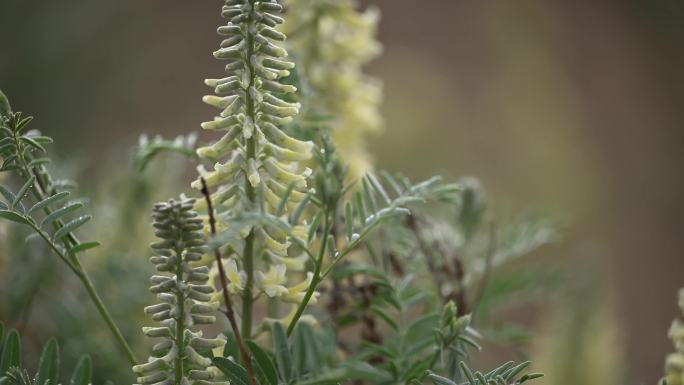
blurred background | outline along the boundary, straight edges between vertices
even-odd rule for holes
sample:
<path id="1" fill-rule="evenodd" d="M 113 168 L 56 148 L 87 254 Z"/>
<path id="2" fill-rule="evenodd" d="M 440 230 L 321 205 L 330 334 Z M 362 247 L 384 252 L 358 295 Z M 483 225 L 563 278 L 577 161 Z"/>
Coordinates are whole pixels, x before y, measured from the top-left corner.
<path id="1" fill-rule="evenodd" d="M 366 71 L 384 81 L 385 132 L 372 138 L 369 146 L 377 167 L 405 173 L 417 179 L 438 173 L 452 179 L 465 175 L 477 175 L 496 204 L 513 209 L 536 207 L 552 213 L 563 222 L 563 242 L 539 252 L 533 262 L 570 266 L 573 274 L 562 276 L 578 289 L 562 295 L 550 290 L 546 305 L 526 320 L 540 335 L 523 348 L 550 373 L 548 384 L 589 383 L 549 358 L 564 353 L 588 371 L 611 368 L 600 383 L 654 383 L 661 376 L 664 356 L 673 348 L 665 333 L 677 313 L 676 290 L 684 284 L 684 238 L 680 227 L 683 216 L 684 72 L 684 2 L 674 0 L 577 2 L 547 1 L 367 0 L 363 6 L 377 6 L 383 14 L 378 37 L 385 49 Z M 35 0 L 1 0 L 0 11 L 0 88 L 11 98 L 14 109 L 37 116 L 34 126 L 55 138 L 54 154 L 68 165 L 94 203 L 113 201 L 117 206 L 166 198 L 172 186 L 187 179 L 174 163 L 163 166 L 164 180 L 153 184 L 129 177 L 129 149 L 143 132 L 172 136 L 192 132 L 214 112 L 199 100 L 206 91 L 202 80 L 220 73 L 221 65 L 210 56 L 219 41 L 214 29 L 220 22 L 217 2 L 136 0 L 47 2 Z M 129 218 L 115 220 L 104 211 L 95 217 L 110 232 L 119 257 L 101 276 L 116 277 L 122 261 L 147 253 L 132 240 L 148 231 Z M 51 323 L 49 318 L 28 314 L 20 320 L 29 336 L 58 335 L 75 326 Z M 39 303 L 77 319 L 60 295 L 39 288 L 64 268 L 43 264 L 47 278 L 37 286 Z M 137 289 L 106 278 L 102 294 L 108 304 Z M 561 346 L 555 337 L 569 331 L 570 325 L 580 329 Z M 147 300 L 130 293 L 131 308 L 140 310 Z M 1 280 L 16 279 L 6 265 L 0 264 Z M 586 362 L 570 353 L 581 342 Z M 112 349 L 103 329 L 99 349 Z M 122 321 L 130 316 L 123 311 L 113 315 Z M 144 289 L 146 272 L 137 272 Z"/>

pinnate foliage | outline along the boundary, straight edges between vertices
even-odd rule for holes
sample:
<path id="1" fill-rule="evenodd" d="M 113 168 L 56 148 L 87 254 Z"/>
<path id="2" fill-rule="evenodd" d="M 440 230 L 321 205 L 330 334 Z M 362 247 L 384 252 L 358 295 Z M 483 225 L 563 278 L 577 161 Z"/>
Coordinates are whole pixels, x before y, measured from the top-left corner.
<path id="1" fill-rule="evenodd" d="M 10 330 L 5 334 L 4 325 L 0 322 L 0 363 L 0 384 L 5 385 L 56 385 L 60 383 L 60 357 L 59 346 L 56 339 L 50 339 L 44 346 L 40 355 L 36 372 L 32 377 L 22 362 L 22 352 L 21 339 L 17 330 Z M 87 355 L 82 355 L 79 360 L 70 377 L 69 385 L 91 385 L 92 373 L 92 365 L 91 358 Z"/>

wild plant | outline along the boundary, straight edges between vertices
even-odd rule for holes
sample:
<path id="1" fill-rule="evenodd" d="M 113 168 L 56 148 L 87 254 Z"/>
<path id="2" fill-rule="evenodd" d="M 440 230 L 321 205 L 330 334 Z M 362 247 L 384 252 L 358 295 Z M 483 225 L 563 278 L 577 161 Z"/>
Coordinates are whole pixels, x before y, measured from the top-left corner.
<path id="1" fill-rule="evenodd" d="M 141 309 L 155 325 L 143 327 L 141 334 L 156 341 L 145 360 L 138 359 L 101 298 L 79 257 L 101 244 L 81 241 L 78 236 L 90 221 L 70 184 L 54 177 L 46 150 L 52 139 L 28 128 L 31 119 L 13 111 L 6 97 L 0 92 L 0 151 L 3 179 L 0 218 L 25 226 L 77 277 L 141 385 L 282 384 L 443 384 L 494 385 L 521 384 L 542 376 L 528 370 L 530 362 L 507 362 L 489 371 L 471 370 L 471 356 L 482 349 L 493 307 L 510 293 L 496 269 L 557 239 L 552 222 L 533 216 L 512 220 L 496 213 L 477 181 L 467 178 L 451 184 L 436 176 L 416 183 L 398 173 L 375 172 L 363 144 L 365 134 L 379 130 L 380 85 L 363 74 L 360 67 L 381 51 L 374 38 L 377 11 L 358 12 L 356 2 L 345 0 L 226 0 L 220 12 L 227 22 L 216 30 L 223 40 L 213 56 L 225 63 L 225 75 L 204 82 L 213 92 L 202 99 L 219 112 L 200 127 L 216 137 L 197 146 L 197 132 L 171 140 L 142 137 L 135 155 L 135 168 L 141 171 L 159 161 L 156 156 L 167 151 L 180 154 L 197 167 L 197 176 L 176 194 L 144 211 L 153 213 L 150 228 L 158 239 L 152 245 L 150 290 L 159 300 Z M 57 343 L 48 342 L 35 377 L 22 364 L 18 332 L 11 331 L 0 346 L 0 384 L 53 385 L 59 382 Z M 90 383 L 91 359 L 83 359 L 69 383 L 76 385 Z M 93 371 L 96 382 L 106 377 Z M 534 274 L 520 286 L 535 281 Z"/>

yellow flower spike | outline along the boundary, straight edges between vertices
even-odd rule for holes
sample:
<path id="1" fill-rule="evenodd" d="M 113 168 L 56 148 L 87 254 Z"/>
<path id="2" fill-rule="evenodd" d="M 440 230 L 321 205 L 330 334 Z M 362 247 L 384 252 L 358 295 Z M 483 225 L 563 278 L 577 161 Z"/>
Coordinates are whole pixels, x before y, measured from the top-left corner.
<path id="1" fill-rule="evenodd" d="M 307 192 L 311 170 L 298 162 L 312 159 L 314 143 L 290 137 L 283 132 L 283 125 L 291 123 L 301 107 L 295 97 L 282 95 L 295 92 L 296 88 L 281 79 L 289 75 L 295 64 L 286 59 L 287 51 L 282 46 L 286 36 L 274 28 L 282 22 L 283 5 L 274 0 L 266 1 L 226 0 L 221 12 L 227 22 L 216 31 L 225 39 L 214 53 L 215 58 L 227 61 L 224 77 L 206 80 L 206 84 L 213 89 L 214 95 L 204 96 L 204 102 L 220 110 L 214 120 L 202 124 L 202 128 L 227 132 L 220 140 L 198 150 L 198 155 L 203 161 L 218 162 L 212 171 L 200 169 L 200 174 L 214 192 L 215 204 L 217 224 L 232 225 L 244 213 L 272 215 L 279 206 L 285 191 L 289 193 L 282 212 L 277 214 L 283 218 L 290 218 Z M 247 222 L 239 231 L 244 243 L 241 248 L 240 265 L 248 278 L 242 284 L 236 264 L 233 290 L 238 291 L 242 286 L 243 330 L 246 335 L 251 334 L 254 293 L 259 288 L 270 297 L 279 297 L 287 293 L 285 274 L 287 267 L 298 268 L 303 264 L 297 259 L 284 259 L 272 266 L 273 259 L 257 260 L 264 248 L 281 257 L 287 257 L 289 245 L 287 233 L 283 230 Z M 215 195 L 236 186 L 234 194 Z M 191 186 L 200 190 L 201 181 L 195 181 Z"/>
<path id="2" fill-rule="evenodd" d="M 382 98 L 382 86 L 379 81 L 364 74 L 362 70 L 365 64 L 379 55 L 382 49 L 375 37 L 379 16 L 377 9 L 371 7 L 359 12 L 359 0 L 287 0 L 288 17 L 280 30 L 286 34 L 293 34 L 292 38 L 287 41 L 291 50 L 299 59 L 298 72 L 308 86 L 304 101 L 309 109 L 322 115 L 335 117 L 329 124 L 338 152 L 351 166 L 349 176 L 355 178 L 367 173 L 372 167 L 370 159 L 365 148 L 366 137 L 382 130 L 383 122 L 379 109 Z"/>

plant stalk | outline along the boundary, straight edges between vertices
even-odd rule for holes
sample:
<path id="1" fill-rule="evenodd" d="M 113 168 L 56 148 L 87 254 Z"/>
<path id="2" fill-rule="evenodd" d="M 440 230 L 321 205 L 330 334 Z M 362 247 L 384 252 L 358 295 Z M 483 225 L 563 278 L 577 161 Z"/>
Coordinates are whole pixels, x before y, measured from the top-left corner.
<path id="1" fill-rule="evenodd" d="M 287 335 L 290 336 L 295 328 L 296 324 L 303 313 L 315 290 L 322 279 L 321 270 L 328 240 L 328 235 L 331 229 L 330 220 L 330 213 L 326 211 L 324 222 L 324 229 L 320 247 L 314 268 L 312 280 L 305 294 L 296 311 L 294 316 L 287 329 Z"/>
<path id="2" fill-rule="evenodd" d="M 243 256 L 243 265 L 247 278 L 245 288 L 242 295 L 242 335 L 251 339 L 254 277 L 254 251 L 255 235 L 253 227 L 245 240 Z M 254 123 L 256 119 L 255 102 L 250 92 L 245 92 L 246 106 L 246 111 L 247 115 Z M 256 141 L 254 134 L 246 140 L 246 155 L 247 161 L 256 158 Z M 248 178 L 245 178 L 245 192 L 252 208 L 256 207 L 256 193 L 254 188 Z M 255 43 L 253 33 L 249 30 L 247 33 L 247 58 L 251 58 L 254 54 L 255 50 Z M 245 63 L 250 74 L 250 80 L 248 90 L 255 85 L 256 75 L 251 61 L 247 60 Z M 248 17 L 247 24 L 250 24 L 254 18 L 253 11 L 250 11 Z M 249 0 L 253 10 L 254 0 Z"/>
<path id="3" fill-rule="evenodd" d="M 228 319 L 237 342 L 242 360 L 245 366 L 248 376 L 251 385 L 257 385 L 252 365 L 251 356 L 246 348 L 236 321 L 231 300 L 229 295 L 226 275 L 223 266 L 220 251 L 217 247 L 214 251 L 215 258 L 218 268 L 224 302 L 226 306 L 226 310 L 225 314 Z M 202 193 L 204 196 L 207 204 L 207 208 L 211 233 L 214 237 L 216 234 L 216 222 L 213 209 L 213 205 L 209 191 L 204 178 L 201 178 L 202 188 Z"/>

